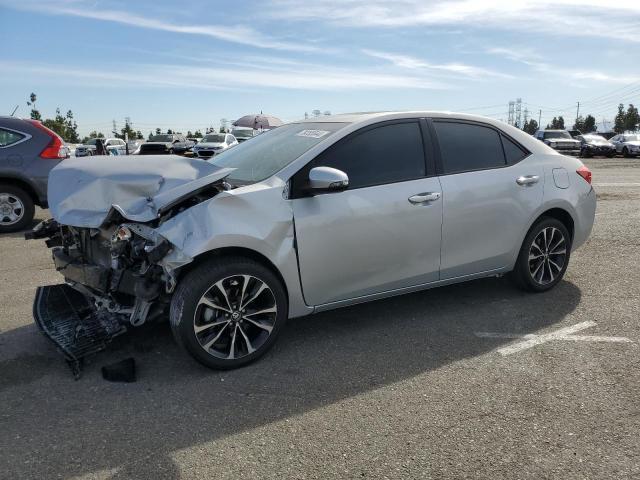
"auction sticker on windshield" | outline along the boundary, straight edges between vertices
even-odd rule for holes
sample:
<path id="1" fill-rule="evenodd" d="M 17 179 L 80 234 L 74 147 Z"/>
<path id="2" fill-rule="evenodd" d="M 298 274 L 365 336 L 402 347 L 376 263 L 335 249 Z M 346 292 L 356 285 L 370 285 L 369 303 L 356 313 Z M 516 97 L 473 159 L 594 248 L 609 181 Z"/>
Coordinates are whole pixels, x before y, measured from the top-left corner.
<path id="1" fill-rule="evenodd" d="M 296 134 L 296 136 L 298 136 L 312 138 L 321 138 L 326 135 L 330 133 L 329 131 L 319 130 L 303 130 Z"/>

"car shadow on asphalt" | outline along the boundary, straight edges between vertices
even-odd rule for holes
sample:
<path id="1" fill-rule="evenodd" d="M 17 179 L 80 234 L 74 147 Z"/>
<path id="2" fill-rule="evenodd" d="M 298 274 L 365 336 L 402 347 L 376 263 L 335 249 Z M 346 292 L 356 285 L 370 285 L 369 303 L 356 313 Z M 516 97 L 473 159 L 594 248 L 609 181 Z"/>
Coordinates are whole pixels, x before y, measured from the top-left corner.
<path id="1" fill-rule="evenodd" d="M 273 349 L 258 362 L 235 371 L 215 372 L 200 366 L 176 346 L 167 325 L 146 325 L 116 340 L 107 351 L 94 357 L 77 383 L 53 348 L 31 325 L 0 334 L 0 347 L 19 341 L 23 352 L 30 348 L 30 353 L 0 364 L 0 402 L 9 409 L 3 421 L 3 471 L 11 478 L 46 478 L 58 475 L 68 477 L 97 472 L 113 472 L 113 478 L 170 478 L 179 474 L 171 458 L 172 452 L 209 442 L 275 422 L 434 370 L 454 362 L 486 354 L 511 340 L 476 338 L 474 331 L 534 332 L 562 321 L 580 303 L 581 291 L 567 280 L 545 294 L 527 294 L 514 289 L 506 279 L 485 279 L 355 306 L 290 321 Z M 107 383 L 100 376 L 100 366 L 131 356 L 135 357 L 139 367 L 138 382 L 130 384 Z"/>

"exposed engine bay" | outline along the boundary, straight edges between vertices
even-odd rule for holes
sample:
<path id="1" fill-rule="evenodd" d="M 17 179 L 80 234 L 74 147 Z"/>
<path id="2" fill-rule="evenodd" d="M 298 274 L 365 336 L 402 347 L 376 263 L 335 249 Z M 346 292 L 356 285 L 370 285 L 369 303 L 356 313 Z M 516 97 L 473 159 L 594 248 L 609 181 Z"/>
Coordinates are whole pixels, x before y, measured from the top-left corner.
<path id="1" fill-rule="evenodd" d="M 51 250 L 56 270 L 63 275 L 66 284 L 39 287 L 34 306 L 34 316 L 39 327 L 62 351 L 77 378 L 80 374 L 82 358 L 104 348 L 112 338 L 124 332 L 130 326 L 139 326 L 149 321 L 163 317 L 169 305 L 172 293 L 176 286 L 178 270 L 171 264 L 163 264 L 162 260 L 176 247 L 156 231 L 162 224 L 180 213 L 232 187 L 221 179 L 176 198 L 159 208 L 155 220 L 143 223 L 129 222 L 115 207 L 109 211 L 102 225 L 98 228 L 63 225 L 54 219 L 43 221 L 24 237 L 28 239 L 44 239 Z"/>

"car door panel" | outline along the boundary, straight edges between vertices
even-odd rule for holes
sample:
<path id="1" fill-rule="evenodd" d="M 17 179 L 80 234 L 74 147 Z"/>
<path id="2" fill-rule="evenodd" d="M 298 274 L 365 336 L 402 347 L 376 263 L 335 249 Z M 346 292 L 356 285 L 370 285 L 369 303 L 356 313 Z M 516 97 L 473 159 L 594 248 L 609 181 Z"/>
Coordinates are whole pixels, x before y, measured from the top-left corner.
<path id="1" fill-rule="evenodd" d="M 386 122 L 366 127 L 346 137 L 321 154 L 295 175 L 292 184 L 294 217 L 301 281 L 306 301 L 312 305 L 320 305 L 422 284 L 438 280 L 439 274 L 442 209 L 440 180 L 433 176 L 435 168 L 425 155 L 425 145 L 429 144 L 426 123 L 414 119 Z M 344 191 L 310 196 L 303 193 L 310 169 L 319 166 L 337 168 L 349 176 L 349 188 Z"/>
<path id="2" fill-rule="evenodd" d="M 543 199 L 544 170 L 541 165 L 533 165 L 525 160 L 516 165 L 501 168 L 456 174 L 441 177 L 443 193 L 443 219 L 441 279 L 448 279 L 507 267 L 514 261 L 514 252 L 519 248 L 523 232 L 530 221 L 531 213 L 537 210 Z M 528 176 L 538 176 L 538 183 L 527 185 L 519 185 L 516 179 Z"/>
<path id="3" fill-rule="evenodd" d="M 523 233 L 530 221 L 532 213 L 537 210 L 543 199 L 544 168 L 529 156 L 526 150 L 497 129 L 483 123 L 458 120 L 436 121 L 431 123 L 438 146 L 443 202 L 442 249 L 440 279 L 445 280 L 509 267 L 515 259 L 513 254 L 519 249 Z"/>
<path id="4" fill-rule="evenodd" d="M 437 200 L 423 204 L 412 204 L 408 198 L 420 193 L 441 191 L 440 182 L 435 177 L 321 195 L 293 200 L 293 205 L 301 280 L 306 301 L 313 306 L 436 281 L 439 277 L 442 202 Z"/>

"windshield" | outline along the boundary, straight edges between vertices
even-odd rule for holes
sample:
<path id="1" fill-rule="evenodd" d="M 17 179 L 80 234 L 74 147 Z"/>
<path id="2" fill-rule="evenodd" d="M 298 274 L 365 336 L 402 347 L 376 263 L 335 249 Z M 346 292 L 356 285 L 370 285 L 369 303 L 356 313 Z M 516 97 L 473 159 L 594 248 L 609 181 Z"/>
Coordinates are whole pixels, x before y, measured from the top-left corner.
<path id="1" fill-rule="evenodd" d="M 171 135 L 164 134 L 166 135 L 155 135 L 151 137 L 149 141 L 154 142 L 172 142 L 173 139 Z"/>
<path id="2" fill-rule="evenodd" d="M 96 144 L 96 140 L 98 139 L 94 138 L 89 140 L 88 140 L 85 145 L 94 145 Z"/>
<path id="3" fill-rule="evenodd" d="M 569 139 L 573 138 L 571 136 L 568 132 L 564 131 L 557 131 L 553 132 L 544 132 L 544 139 L 560 138 L 563 139 Z"/>
<path id="4" fill-rule="evenodd" d="M 201 142 L 204 143 L 221 143 L 225 141 L 225 134 L 209 134 L 204 136 Z"/>
<path id="5" fill-rule="evenodd" d="M 231 134 L 232 134 L 237 138 L 250 138 L 254 136 L 253 131 L 254 130 L 232 130 Z"/>
<path id="6" fill-rule="evenodd" d="M 583 138 L 588 141 L 603 142 L 607 142 L 607 141 L 604 137 L 597 135 L 584 135 L 584 137 Z"/>
<path id="7" fill-rule="evenodd" d="M 305 152 L 348 124 L 344 123 L 322 123 L 302 123 L 285 125 L 264 133 L 256 137 L 249 142 L 244 142 L 214 157 L 211 163 L 221 167 L 237 168 L 229 177 L 229 182 L 250 183 L 259 182 L 271 176 L 292 162 Z"/>

